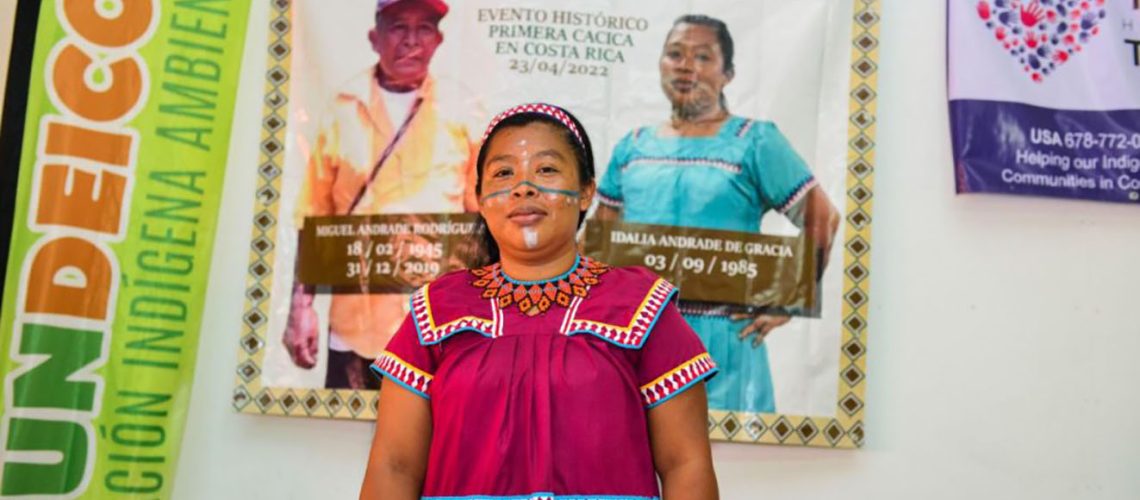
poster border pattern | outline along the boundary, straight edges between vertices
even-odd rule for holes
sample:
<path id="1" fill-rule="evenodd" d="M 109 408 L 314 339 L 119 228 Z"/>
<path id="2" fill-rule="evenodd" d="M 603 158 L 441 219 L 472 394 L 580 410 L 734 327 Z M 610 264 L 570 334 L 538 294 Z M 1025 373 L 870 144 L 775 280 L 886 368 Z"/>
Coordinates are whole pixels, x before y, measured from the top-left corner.
<path id="1" fill-rule="evenodd" d="M 879 43 L 880 0 L 851 0 L 854 4 L 851 52 L 847 162 L 843 294 L 837 400 L 835 417 L 709 411 L 708 431 L 712 440 L 834 448 L 860 448 L 865 441 L 864 417 L 869 298 L 869 287 Z M 291 61 L 291 0 L 274 0 L 271 4 L 258 173 L 243 314 L 238 351 L 239 357 L 231 403 L 236 411 L 251 414 L 350 419 L 375 419 L 378 394 L 374 391 L 264 387 L 261 378 L 267 336 L 269 296 L 272 283 L 279 200 L 284 159 L 285 131 Z"/>

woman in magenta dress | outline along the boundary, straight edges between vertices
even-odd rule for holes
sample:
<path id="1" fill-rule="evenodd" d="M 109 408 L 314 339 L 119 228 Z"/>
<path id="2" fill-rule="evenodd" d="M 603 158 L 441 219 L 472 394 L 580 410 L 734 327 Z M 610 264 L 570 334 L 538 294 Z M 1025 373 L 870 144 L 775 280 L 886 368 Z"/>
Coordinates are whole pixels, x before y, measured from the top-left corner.
<path id="1" fill-rule="evenodd" d="M 361 498 L 624 500 L 629 499 L 713 499 L 717 493 L 706 428 L 707 401 L 703 381 L 715 373 L 717 367 L 674 305 L 675 288 L 643 268 L 613 268 L 578 254 L 574 236 L 595 191 L 593 158 L 588 137 L 578 121 L 560 107 L 532 103 L 507 110 L 490 123 L 479 154 L 477 187 L 488 266 L 446 274 L 412 295 L 412 311 L 372 368 L 387 381 L 381 392 L 377 425 Z"/>

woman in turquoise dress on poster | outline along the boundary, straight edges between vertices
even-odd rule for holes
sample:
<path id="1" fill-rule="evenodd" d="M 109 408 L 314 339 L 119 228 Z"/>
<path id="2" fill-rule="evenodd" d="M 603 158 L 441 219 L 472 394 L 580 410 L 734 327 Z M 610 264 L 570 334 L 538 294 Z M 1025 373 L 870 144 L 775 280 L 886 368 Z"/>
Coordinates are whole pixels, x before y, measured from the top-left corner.
<path id="1" fill-rule="evenodd" d="M 773 123 L 732 115 L 727 111 L 722 90 L 733 78 L 733 41 L 723 21 L 705 16 L 689 15 L 677 19 L 666 40 L 660 61 L 661 85 L 672 106 L 672 118 L 665 124 L 636 128 L 618 142 L 598 190 L 597 218 L 649 224 L 681 226 L 758 233 L 762 216 L 772 210 L 782 213 L 803 230 L 825 257 L 838 226 L 839 217 L 808 167 Z M 776 411 L 765 336 L 791 318 L 774 314 L 742 315 L 722 306 L 681 302 L 681 310 L 721 368 L 721 374 L 708 384 L 710 409 L 763 413 Z"/>

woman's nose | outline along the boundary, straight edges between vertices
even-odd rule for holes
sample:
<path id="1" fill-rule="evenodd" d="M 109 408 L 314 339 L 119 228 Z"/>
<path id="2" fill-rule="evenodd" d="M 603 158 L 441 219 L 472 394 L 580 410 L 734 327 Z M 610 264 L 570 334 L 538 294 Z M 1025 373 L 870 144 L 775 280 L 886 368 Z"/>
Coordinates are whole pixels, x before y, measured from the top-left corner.
<path id="1" fill-rule="evenodd" d="M 516 197 L 535 197 L 538 193 L 537 189 L 531 184 L 525 181 L 519 183 L 512 191 L 512 195 Z"/>

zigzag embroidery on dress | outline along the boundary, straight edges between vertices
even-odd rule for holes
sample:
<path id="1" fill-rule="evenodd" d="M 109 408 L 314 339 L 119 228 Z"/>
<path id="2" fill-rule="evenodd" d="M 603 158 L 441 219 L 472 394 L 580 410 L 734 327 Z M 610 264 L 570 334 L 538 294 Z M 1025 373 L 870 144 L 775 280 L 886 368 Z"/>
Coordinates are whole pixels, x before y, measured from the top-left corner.
<path id="1" fill-rule="evenodd" d="M 486 319 L 473 316 L 465 316 L 442 325 L 437 325 L 433 316 L 429 294 L 430 285 L 426 285 L 413 294 L 411 298 L 411 312 L 422 344 L 427 345 L 438 343 L 452 334 L 464 330 L 476 331 L 486 336 L 494 336 L 494 322 Z M 491 311 L 494 316 L 495 304 L 491 300 Z"/>
<path id="2" fill-rule="evenodd" d="M 643 401 L 648 408 L 663 402 L 697 381 L 712 374 L 717 369 L 715 363 L 707 352 L 702 354 L 686 362 L 655 380 L 641 387 L 640 391 Z"/>
<path id="3" fill-rule="evenodd" d="M 725 161 L 706 158 L 683 158 L 661 157 L 642 157 L 630 161 L 621 166 L 621 170 L 624 171 L 629 168 L 645 164 L 649 166 L 654 166 L 663 164 L 690 167 L 705 167 L 714 168 L 734 174 L 738 174 L 742 172 L 741 165 Z"/>
<path id="4" fill-rule="evenodd" d="M 596 191 L 597 196 L 600 203 L 607 206 L 615 208 L 620 208 L 624 205 L 621 199 L 609 197 L 600 191 Z"/>
<path id="5" fill-rule="evenodd" d="M 424 396 L 429 396 L 433 376 L 418 369 L 390 352 L 386 351 L 372 363 L 373 370 L 386 374 L 408 387 Z"/>
<path id="6" fill-rule="evenodd" d="M 676 292 L 675 287 L 666 280 L 658 278 L 653 285 L 633 315 L 628 325 L 623 326 L 594 321 L 571 319 L 567 328 L 567 335 L 572 335 L 576 333 L 592 333 L 602 337 L 622 347 L 639 348 L 644 342 L 648 333 L 671 296 Z"/>
<path id="7" fill-rule="evenodd" d="M 809 190 L 817 185 L 817 180 L 813 177 L 809 177 L 788 197 L 786 201 L 778 206 L 776 210 L 781 213 L 785 213 L 794 205 L 804 197 Z"/>
<path id="8" fill-rule="evenodd" d="M 742 138 L 752 127 L 755 122 L 755 120 L 750 119 L 746 119 L 741 125 L 739 129 L 735 135 L 739 138 Z"/>

